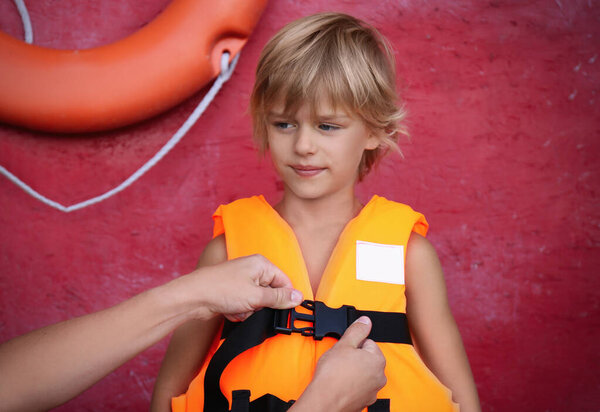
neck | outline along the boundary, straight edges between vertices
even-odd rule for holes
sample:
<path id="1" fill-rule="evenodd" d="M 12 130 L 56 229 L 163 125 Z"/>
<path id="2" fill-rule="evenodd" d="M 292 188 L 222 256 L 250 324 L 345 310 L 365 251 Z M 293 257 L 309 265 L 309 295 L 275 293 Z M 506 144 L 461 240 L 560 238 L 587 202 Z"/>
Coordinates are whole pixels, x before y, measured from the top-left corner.
<path id="1" fill-rule="evenodd" d="M 362 206 L 356 197 L 353 190 L 343 193 L 338 193 L 324 198 L 314 199 L 301 199 L 286 191 L 282 200 L 274 207 L 277 211 L 292 227 L 303 226 L 307 226 L 340 225 L 344 225 L 358 214 Z"/>

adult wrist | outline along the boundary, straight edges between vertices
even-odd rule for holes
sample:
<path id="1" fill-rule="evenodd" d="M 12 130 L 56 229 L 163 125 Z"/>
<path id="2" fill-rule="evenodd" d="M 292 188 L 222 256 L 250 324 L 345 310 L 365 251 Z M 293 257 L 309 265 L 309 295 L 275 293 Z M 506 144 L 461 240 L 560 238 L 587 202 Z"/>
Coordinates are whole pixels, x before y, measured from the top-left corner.
<path id="1" fill-rule="evenodd" d="M 294 405 L 293 412 L 302 412 L 306 411 L 315 412 L 331 412 L 342 411 L 337 404 L 335 397 L 328 389 L 327 385 L 317 380 L 314 379 L 307 387 L 299 399 Z"/>
<path id="2" fill-rule="evenodd" d="M 154 289 L 153 290 L 172 316 L 178 319 L 182 323 L 194 319 L 208 320 L 216 315 L 209 310 L 209 295 L 206 287 L 202 284 L 204 280 L 194 272 L 182 276 Z"/>

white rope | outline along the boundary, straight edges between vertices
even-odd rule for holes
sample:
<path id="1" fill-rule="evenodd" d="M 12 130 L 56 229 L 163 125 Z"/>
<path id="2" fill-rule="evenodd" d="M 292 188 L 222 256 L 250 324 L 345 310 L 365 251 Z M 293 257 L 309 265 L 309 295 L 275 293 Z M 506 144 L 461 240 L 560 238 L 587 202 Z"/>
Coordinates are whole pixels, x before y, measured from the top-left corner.
<path id="1" fill-rule="evenodd" d="M 25 42 L 29 44 L 33 44 L 33 34 L 32 27 L 28 11 L 26 6 L 23 0 L 13 0 L 15 5 L 17 8 L 21 18 L 23 26 Z"/>
<path id="2" fill-rule="evenodd" d="M 224 83 L 228 81 L 232 74 L 239 58 L 239 53 L 235 57 L 229 66 L 229 53 L 225 52 L 221 58 L 221 72 L 214 82 L 210 89 L 184 123 L 158 152 L 128 178 L 116 187 L 98 196 L 69 206 L 65 206 L 44 196 L 32 188 L 2 166 L 0 164 L 0 173 L 7 177 L 11 181 L 37 200 L 63 212 L 71 212 L 100 202 L 111 197 L 125 189 L 132 184 L 161 160 L 181 139 L 195 123 L 210 104 Z"/>

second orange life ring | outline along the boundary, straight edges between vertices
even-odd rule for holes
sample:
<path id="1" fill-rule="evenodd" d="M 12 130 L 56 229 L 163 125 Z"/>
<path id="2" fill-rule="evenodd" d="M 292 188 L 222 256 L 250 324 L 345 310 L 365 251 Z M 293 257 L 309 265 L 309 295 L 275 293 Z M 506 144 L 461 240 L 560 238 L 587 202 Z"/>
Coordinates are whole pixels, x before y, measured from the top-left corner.
<path id="1" fill-rule="evenodd" d="M 228 51 L 232 59 L 244 45 L 263 11 L 267 0 L 227 0 L 216 2 L 197 0 L 174 0 L 159 16 L 143 28 L 128 37 L 108 45 L 86 50 L 57 50 L 27 44 L 0 31 L 0 121 L 43 131 L 71 133 L 106 130 L 137 122 L 162 112 L 187 98 L 204 86 L 220 72 L 221 53 Z"/>

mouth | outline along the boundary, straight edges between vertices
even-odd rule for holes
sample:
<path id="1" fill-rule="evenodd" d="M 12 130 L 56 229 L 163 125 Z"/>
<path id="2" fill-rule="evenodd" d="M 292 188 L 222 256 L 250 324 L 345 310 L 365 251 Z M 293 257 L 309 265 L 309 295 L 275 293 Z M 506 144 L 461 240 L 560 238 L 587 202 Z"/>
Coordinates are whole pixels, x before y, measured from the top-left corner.
<path id="1" fill-rule="evenodd" d="M 310 177 L 318 175 L 320 173 L 326 169 L 326 168 L 314 166 L 296 165 L 292 165 L 290 166 L 294 171 L 294 172 L 300 176 L 305 177 Z"/>

